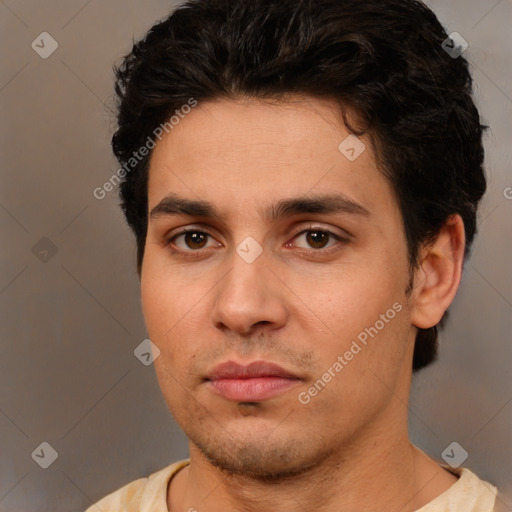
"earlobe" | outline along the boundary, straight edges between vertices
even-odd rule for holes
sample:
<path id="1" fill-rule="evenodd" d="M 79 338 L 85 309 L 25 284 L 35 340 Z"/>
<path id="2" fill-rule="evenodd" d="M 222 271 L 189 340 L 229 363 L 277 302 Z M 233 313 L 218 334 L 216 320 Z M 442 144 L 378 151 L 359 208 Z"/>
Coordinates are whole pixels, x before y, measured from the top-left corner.
<path id="1" fill-rule="evenodd" d="M 411 323 L 419 328 L 426 329 L 438 324 L 444 313 L 452 302 L 455 296 L 460 282 L 464 257 L 465 239 L 464 224 L 459 214 L 453 214 L 447 220 L 434 241 L 420 250 L 421 258 L 421 263 L 414 275 L 414 285 L 411 297 L 412 308 Z"/>

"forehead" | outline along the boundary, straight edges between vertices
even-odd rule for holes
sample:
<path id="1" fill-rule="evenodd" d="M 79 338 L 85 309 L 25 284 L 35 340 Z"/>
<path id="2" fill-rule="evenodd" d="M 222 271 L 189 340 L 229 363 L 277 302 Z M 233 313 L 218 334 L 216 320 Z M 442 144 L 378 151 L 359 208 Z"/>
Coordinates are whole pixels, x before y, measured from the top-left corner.
<path id="1" fill-rule="evenodd" d="M 369 140 L 366 136 L 355 138 L 343 124 L 339 106 L 333 101 L 304 97 L 294 97 L 281 102 L 270 102 L 253 99 L 219 100 L 200 103 L 181 118 L 154 148 L 149 167 L 148 195 L 149 212 L 169 193 L 192 199 L 207 199 L 219 205 L 219 210 L 246 210 L 249 205 L 258 206 L 257 210 L 262 211 L 262 204 L 270 204 L 283 197 L 300 197 L 341 193 L 349 200 L 361 204 L 370 211 L 376 206 L 394 205 L 393 195 L 388 183 L 379 170 Z"/>

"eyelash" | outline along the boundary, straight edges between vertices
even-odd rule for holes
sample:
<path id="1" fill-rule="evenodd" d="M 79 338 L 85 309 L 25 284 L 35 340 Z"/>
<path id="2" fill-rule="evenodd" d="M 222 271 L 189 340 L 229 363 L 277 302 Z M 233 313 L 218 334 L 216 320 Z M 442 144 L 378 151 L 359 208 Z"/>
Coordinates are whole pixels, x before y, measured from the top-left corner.
<path id="1" fill-rule="evenodd" d="M 349 242 L 349 237 L 344 237 L 320 226 L 310 225 L 303 229 L 302 229 L 293 235 L 292 241 L 301 235 L 312 232 L 320 232 L 329 236 L 329 242 L 331 237 L 335 239 L 343 245 Z M 198 228 L 187 228 L 175 234 L 165 241 L 165 247 L 174 245 L 173 241 L 179 237 L 191 233 L 197 233 L 206 235 L 212 238 L 215 238 L 209 232 Z M 299 250 L 306 251 L 313 255 L 324 256 L 329 255 L 333 252 L 340 250 L 339 243 L 325 249 L 309 249 L 299 248 Z M 170 248 L 172 252 L 189 256 L 193 254 L 197 257 L 203 256 L 202 252 L 209 249 L 186 250 L 180 249 L 175 246 Z"/>

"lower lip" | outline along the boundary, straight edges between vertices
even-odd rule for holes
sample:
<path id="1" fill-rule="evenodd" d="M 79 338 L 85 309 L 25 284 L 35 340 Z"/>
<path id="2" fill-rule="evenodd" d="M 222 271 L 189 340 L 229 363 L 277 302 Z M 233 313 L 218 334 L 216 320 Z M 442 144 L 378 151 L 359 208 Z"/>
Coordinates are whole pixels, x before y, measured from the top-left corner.
<path id="1" fill-rule="evenodd" d="M 265 400 L 285 391 L 297 384 L 300 380 L 280 377 L 255 377 L 257 378 L 237 379 L 219 379 L 208 382 L 213 391 L 227 399 L 240 402 L 252 402 Z"/>

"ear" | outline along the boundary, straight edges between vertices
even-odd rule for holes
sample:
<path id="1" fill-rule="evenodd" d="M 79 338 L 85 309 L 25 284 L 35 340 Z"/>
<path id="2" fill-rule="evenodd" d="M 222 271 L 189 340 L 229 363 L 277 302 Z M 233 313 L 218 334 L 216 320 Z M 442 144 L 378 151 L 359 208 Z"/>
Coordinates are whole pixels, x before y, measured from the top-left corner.
<path id="1" fill-rule="evenodd" d="M 438 234 L 434 242 L 423 247 L 420 252 L 420 258 L 421 264 L 414 274 L 414 285 L 411 297 L 412 310 L 411 321 L 416 327 L 425 329 L 435 326 L 441 319 L 444 313 L 452 302 L 456 294 L 461 278 L 464 255 L 465 241 L 465 234 L 463 221 L 459 214 L 453 214 L 447 220 Z"/>

